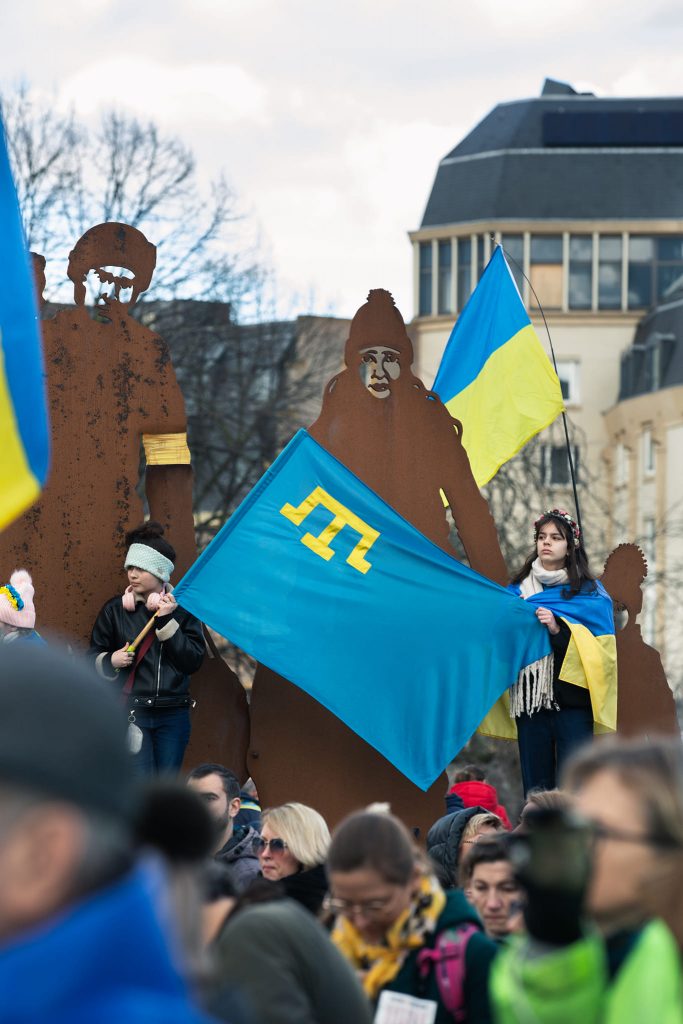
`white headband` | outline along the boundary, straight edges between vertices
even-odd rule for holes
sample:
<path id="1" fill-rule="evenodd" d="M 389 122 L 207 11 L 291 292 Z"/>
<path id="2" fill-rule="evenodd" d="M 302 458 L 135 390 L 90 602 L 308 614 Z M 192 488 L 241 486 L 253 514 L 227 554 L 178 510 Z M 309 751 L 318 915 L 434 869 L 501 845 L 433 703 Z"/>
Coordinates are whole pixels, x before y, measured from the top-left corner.
<path id="1" fill-rule="evenodd" d="M 166 583 L 170 582 L 170 577 L 174 570 L 174 563 L 155 549 L 145 544 L 133 543 L 128 550 L 124 564 L 124 569 L 133 566 L 151 573 L 159 579 Z"/>

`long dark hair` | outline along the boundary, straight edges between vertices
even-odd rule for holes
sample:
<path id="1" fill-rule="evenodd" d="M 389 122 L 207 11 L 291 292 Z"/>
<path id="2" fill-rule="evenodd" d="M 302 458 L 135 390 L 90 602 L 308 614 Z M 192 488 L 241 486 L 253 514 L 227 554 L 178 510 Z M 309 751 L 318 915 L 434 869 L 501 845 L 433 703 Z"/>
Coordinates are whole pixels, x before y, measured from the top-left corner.
<path id="1" fill-rule="evenodd" d="M 576 595 L 585 587 L 587 592 L 593 592 L 596 588 L 596 579 L 590 569 L 582 539 L 576 547 L 571 528 L 567 522 L 558 516 L 548 514 L 541 517 L 535 525 L 535 543 L 542 527 L 552 521 L 558 528 L 567 543 L 567 555 L 565 565 L 568 576 L 568 585 L 563 594 L 564 597 L 570 598 Z M 533 550 L 518 573 L 512 577 L 511 583 L 519 584 L 530 574 L 532 565 L 537 556 L 536 542 Z"/>

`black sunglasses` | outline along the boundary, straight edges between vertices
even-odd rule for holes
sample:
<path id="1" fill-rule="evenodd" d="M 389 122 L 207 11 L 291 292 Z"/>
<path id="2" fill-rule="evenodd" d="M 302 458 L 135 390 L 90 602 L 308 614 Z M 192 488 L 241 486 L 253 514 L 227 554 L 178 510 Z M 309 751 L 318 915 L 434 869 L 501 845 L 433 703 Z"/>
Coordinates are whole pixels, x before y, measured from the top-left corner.
<path id="1" fill-rule="evenodd" d="M 267 840 L 259 836 L 254 838 L 252 842 L 252 848 L 254 853 L 258 855 L 269 848 L 271 853 L 275 855 L 281 855 L 288 848 L 286 843 L 280 838 L 275 838 Z"/>

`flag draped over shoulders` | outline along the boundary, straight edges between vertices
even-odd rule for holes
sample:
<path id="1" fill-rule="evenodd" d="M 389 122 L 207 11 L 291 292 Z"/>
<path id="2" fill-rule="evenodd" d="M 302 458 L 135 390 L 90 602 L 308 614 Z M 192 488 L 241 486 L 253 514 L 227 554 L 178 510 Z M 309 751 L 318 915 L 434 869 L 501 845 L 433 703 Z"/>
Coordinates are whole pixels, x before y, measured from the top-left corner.
<path id="1" fill-rule="evenodd" d="M 580 593 L 568 598 L 566 585 L 545 588 L 542 592 L 529 596 L 524 603 L 536 608 L 545 606 L 568 625 L 571 635 L 568 647 L 559 675 L 560 680 L 589 690 L 596 733 L 616 731 L 617 715 L 617 675 L 616 642 L 612 600 L 599 580 L 593 589 L 586 583 Z M 514 720 L 510 718 L 508 697 L 506 693 L 482 722 L 479 731 L 487 735 L 513 739 L 516 735 Z M 511 591 L 519 595 L 519 585 L 510 587 Z"/>
<path id="2" fill-rule="evenodd" d="M 49 448 L 41 340 L 37 314 L 33 278 L 5 144 L 4 131 L 0 121 L 0 450 L 2 454 L 0 461 L 0 529 L 5 527 L 38 498 L 47 475 Z"/>
<path id="3" fill-rule="evenodd" d="M 478 486 L 482 486 L 537 433 L 551 423 L 564 408 L 559 380 L 529 318 L 500 245 L 495 251 L 474 291 L 454 326 L 446 346 L 433 386 L 450 412 L 463 425 L 463 442 Z"/>
<path id="4" fill-rule="evenodd" d="M 485 713 L 525 666 L 550 652 L 547 630 L 538 623 L 533 609 L 501 587 L 464 566 L 413 527 L 306 432 L 298 433 L 174 590 L 177 602 L 265 665 L 293 682 L 332 712 L 418 786 L 426 790 L 474 732 Z"/>

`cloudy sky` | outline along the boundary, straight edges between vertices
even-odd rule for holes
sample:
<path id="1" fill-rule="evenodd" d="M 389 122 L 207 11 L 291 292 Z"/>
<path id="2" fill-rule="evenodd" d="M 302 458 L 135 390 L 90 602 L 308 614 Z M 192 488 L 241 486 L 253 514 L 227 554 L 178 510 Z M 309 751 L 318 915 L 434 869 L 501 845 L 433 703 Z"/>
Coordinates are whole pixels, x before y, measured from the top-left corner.
<path id="1" fill-rule="evenodd" d="M 391 289 L 407 320 L 412 314 L 411 253 L 406 231 L 418 227 L 439 159 L 499 101 L 538 95 L 546 75 L 604 95 L 683 94 L 680 71 L 683 46 L 683 14 L 679 3 L 635 0 L 520 0 L 515 4 L 493 0 L 363 0 L 24 0 L 3 8 L 0 90 L 10 88 L 22 79 L 88 119 L 111 107 L 154 120 L 194 148 L 204 181 L 224 169 L 276 274 L 283 295 L 300 295 L 300 307 L 350 316 L 372 286 Z"/>

